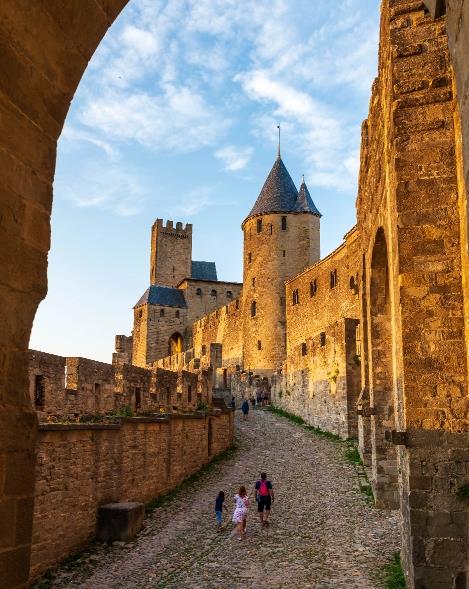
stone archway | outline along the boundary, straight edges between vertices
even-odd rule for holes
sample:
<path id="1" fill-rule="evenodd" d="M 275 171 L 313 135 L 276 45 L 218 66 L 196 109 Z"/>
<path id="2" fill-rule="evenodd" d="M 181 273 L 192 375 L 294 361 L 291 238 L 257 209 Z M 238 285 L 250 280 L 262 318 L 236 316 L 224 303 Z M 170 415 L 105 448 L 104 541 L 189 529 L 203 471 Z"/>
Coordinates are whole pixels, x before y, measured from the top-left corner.
<path id="1" fill-rule="evenodd" d="M 0 297 L 0 483 L 0 511 L 2 522 L 0 549 L 0 578 L 3 589 L 27 588 L 32 523 L 36 427 L 36 415 L 32 410 L 27 392 L 26 355 L 32 325 L 37 308 L 47 291 L 47 257 L 50 245 L 50 219 L 57 144 L 73 95 L 90 59 L 99 43 L 128 0 L 71 0 L 67 2 L 48 1 L 6 0 L 0 3 L 0 42 L 2 58 L 0 105 Z"/>
<path id="2" fill-rule="evenodd" d="M 388 250 L 384 231 L 381 227 L 376 234 L 371 259 L 371 268 L 369 274 L 369 301 L 368 320 L 370 403 L 371 422 L 372 484 L 377 507 L 397 509 L 399 505 L 397 462 L 396 450 L 389 437 L 389 432 L 395 429 L 392 365 L 392 328 L 389 281 Z"/>
<path id="3" fill-rule="evenodd" d="M 183 336 L 178 332 L 174 332 L 170 337 L 168 341 L 168 355 L 170 356 L 181 353 L 183 350 Z"/>

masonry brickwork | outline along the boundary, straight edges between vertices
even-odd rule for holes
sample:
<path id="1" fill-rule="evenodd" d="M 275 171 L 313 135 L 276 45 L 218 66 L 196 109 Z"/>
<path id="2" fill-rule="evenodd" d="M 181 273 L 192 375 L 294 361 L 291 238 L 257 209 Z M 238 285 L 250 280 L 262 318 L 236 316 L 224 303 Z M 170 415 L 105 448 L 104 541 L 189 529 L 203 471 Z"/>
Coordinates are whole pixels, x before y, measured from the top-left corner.
<path id="1" fill-rule="evenodd" d="M 88 543 L 95 535 L 97 507 L 108 502 L 130 501 L 149 502 L 175 487 L 231 444 L 233 433 L 233 412 L 218 410 L 211 415 L 173 416 L 169 418 L 126 418 L 115 424 L 85 424 L 81 425 L 47 424 L 40 425 L 37 452 L 36 481 L 31 568 L 31 578 L 33 579 Z"/>

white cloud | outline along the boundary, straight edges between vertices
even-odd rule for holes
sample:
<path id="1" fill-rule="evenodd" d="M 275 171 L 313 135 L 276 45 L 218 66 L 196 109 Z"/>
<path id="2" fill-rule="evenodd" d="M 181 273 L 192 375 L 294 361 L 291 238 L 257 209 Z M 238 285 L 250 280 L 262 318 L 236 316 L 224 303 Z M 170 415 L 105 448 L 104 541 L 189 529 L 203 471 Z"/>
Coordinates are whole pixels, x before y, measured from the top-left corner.
<path id="1" fill-rule="evenodd" d="M 211 107 L 206 102 L 203 96 L 185 87 L 175 87 L 167 84 L 163 94 L 153 95 L 145 93 L 126 94 L 117 92 L 97 98 L 89 102 L 81 114 L 81 122 L 90 127 L 98 129 L 107 135 L 123 141 L 134 140 L 148 147 L 184 152 L 188 152 L 212 144 L 222 135 L 231 122 L 222 117 Z"/>
<path id="2" fill-rule="evenodd" d="M 61 135 L 61 141 L 65 141 L 68 145 L 68 147 L 74 149 L 77 145 L 77 143 L 85 142 L 93 145 L 104 151 L 111 161 L 116 161 L 121 158 L 121 154 L 118 148 L 113 145 L 109 142 L 102 139 L 91 133 L 76 128 L 66 123 Z"/>
<path id="3" fill-rule="evenodd" d="M 129 25 L 124 30 L 121 37 L 123 44 L 129 49 L 134 51 L 142 57 L 146 58 L 155 54 L 159 48 L 155 36 L 150 31 Z"/>
<path id="4" fill-rule="evenodd" d="M 238 171 L 244 169 L 252 158 L 253 148 L 251 147 L 240 148 L 230 145 L 216 150 L 214 156 L 223 163 L 225 169 L 231 171 Z"/>

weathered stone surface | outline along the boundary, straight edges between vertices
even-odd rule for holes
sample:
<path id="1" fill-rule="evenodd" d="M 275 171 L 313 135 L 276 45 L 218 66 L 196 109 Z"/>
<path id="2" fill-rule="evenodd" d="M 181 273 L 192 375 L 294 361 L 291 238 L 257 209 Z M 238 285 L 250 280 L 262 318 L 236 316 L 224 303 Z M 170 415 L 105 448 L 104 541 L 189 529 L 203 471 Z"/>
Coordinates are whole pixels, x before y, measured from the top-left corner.
<path id="1" fill-rule="evenodd" d="M 126 542 L 133 539 L 142 528 L 143 520 L 145 511 L 145 507 L 143 503 L 131 502 L 125 502 L 121 503 L 112 503 L 100 506 L 98 510 L 97 532 L 96 536 L 99 541 L 106 542 L 110 542 L 117 541 Z"/>

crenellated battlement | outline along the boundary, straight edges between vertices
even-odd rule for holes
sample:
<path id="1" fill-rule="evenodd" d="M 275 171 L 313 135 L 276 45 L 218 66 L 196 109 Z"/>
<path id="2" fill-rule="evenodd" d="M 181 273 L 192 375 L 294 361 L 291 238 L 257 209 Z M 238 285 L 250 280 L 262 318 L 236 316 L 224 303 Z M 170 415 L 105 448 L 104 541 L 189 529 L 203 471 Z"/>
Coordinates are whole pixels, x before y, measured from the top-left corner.
<path id="1" fill-rule="evenodd" d="M 171 220 L 167 219 L 166 224 L 163 219 L 157 218 L 152 227 L 152 231 L 158 230 L 164 232 L 164 234 L 172 234 L 180 236 L 191 237 L 192 235 L 192 224 L 188 223 L 184 225 L 179 221 L 175 223 Z"/>

